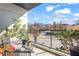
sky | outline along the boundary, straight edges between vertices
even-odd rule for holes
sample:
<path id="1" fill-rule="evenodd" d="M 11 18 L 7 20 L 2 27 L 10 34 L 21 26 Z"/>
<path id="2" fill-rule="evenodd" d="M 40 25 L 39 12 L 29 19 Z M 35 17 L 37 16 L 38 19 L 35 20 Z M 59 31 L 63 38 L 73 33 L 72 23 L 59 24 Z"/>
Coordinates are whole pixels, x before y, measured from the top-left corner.
<path id="1" fill-rule="evenodd" d="M 53 24 L 54 22 L 58 23 L 62 22 L 64 24 L 74 24 L 75 22 L 79 20 L 79 3 L 44 3 L 43 5 L 43 3 L 39 5 L 34 8 L 32 8 L 32 9 L 28 11 L 28 21 L 30 24 L 37 23 L 49 24 Z"/>

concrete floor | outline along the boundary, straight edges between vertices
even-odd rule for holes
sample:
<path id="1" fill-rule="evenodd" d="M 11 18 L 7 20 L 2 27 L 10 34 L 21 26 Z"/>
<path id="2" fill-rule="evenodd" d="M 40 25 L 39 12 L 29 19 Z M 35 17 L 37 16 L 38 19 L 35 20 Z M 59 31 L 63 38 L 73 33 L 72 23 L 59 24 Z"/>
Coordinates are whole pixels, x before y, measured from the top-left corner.
<path id="1" fill-rule="evenodd" d="M 35 47 L 33 49 L 34 53 L 32 53 L 32 56 L 55 56 L 55 55 L 45 51 Z"/>
<path id="2" fill-rule="evenodd" d="M 41 34 L 42 35 L 39 35 L 37 39 L 37 43 L 43 44 L 44 45 L 50 47 L 50 36 L 45 36 Z M 60 39 L 52 35 L 52 39 L 53 37 L 52 42 L 52 48 L 57 48 L 55 47 L 59 48 L 64 45 L 61 44 L 61 41 L 57 40 Z M 31 39 L 29 40 L 34 41 L 33 39 L 33 35 L 31 33 L 30 38 Z"/>

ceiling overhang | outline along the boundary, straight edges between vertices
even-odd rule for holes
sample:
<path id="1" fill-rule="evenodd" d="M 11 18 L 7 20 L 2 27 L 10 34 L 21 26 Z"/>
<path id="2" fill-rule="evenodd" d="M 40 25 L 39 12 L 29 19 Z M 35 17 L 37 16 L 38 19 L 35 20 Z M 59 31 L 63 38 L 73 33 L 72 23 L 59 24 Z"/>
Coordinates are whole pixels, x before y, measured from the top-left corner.
<path id="1" fill-rule="evenodd" d="M 28 11 L 37 6 L 41 4 L 42 3 L 4 3 L 0 4 L 0 32 L 2 32 L 3 31 L 5 26 L 7 26 L 7 27 L 11 25 L 12 23 L 13 25 L 13 21 L 14 19 L 12 18 L 18 19 L 22 16 Z"/>
<path id="2" fill-rule="evenodd" d="M 14 4 L 23 8 L 29 10 L 41 4 L 42 3 L 14 3 Z"/>

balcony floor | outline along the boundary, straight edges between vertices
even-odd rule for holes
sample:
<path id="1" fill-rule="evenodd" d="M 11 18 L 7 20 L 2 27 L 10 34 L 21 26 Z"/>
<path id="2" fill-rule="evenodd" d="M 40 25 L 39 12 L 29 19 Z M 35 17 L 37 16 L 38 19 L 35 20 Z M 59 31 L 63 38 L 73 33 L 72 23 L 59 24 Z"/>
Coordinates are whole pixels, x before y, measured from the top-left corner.
<path id="1" fill-rule="evenodd" d="M 55 55 L 45 51 L 35 47 L 33 49 L 34 53 L 32 53 L 32 56 L 55 56 Z"/>

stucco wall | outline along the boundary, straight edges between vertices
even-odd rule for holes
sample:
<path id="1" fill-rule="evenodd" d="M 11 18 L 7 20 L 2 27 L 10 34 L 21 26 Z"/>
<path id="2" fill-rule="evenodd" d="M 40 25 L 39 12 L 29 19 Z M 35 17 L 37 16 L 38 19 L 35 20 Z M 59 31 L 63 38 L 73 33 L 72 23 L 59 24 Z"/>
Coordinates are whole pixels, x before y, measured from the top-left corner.
<path id="1" fill-rule="evenodd" d="M 17 19 L 23 15 L 26 11 L 26 10 L 16 5 L 9 3 L 1 3 L 0 6 L 0 28 L 1 28 L 6 25 L 6 26 L 10 26 L 12 24 L 13 18 L 16 18 Z"/>

